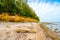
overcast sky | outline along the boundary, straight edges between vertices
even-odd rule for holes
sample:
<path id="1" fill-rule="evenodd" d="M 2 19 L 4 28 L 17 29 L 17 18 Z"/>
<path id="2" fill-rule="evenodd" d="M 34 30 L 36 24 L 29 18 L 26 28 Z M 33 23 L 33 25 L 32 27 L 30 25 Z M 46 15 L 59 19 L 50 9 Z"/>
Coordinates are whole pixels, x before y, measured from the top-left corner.
<path id="1" fill-rule="evenodd" d="M 29 3 L 29 5 L 36 13 L 39 17 L 42 23 L 43 22 L 60 22 L 60 0 L 29 0 L 28 5 Z"/>

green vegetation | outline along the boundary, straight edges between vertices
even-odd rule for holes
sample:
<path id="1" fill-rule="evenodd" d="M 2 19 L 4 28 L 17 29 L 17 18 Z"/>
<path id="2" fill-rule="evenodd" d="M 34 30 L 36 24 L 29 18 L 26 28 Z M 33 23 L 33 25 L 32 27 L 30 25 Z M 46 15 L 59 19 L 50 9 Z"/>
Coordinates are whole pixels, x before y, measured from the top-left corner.
<path id="1" fill-rule="evenodd" d="M 28 1 L 26 0 L 0 0 L 0 14 L 3 13 L 8 13 L 10 15 L 17 15 L 25 17 L 34 18 L 32 19 L 37 19 L 39 22 L 39 19 L 36 15 L 34 11 L 30 8 L 26 2 Z"/>

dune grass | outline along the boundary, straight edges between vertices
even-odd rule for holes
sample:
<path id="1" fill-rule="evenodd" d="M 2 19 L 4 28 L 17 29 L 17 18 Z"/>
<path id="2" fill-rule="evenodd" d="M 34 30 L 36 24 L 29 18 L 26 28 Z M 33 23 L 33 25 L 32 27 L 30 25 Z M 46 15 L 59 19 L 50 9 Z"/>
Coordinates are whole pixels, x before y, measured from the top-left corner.
<path id="1" fill-rule="evenodd" d="M 38 20 L 27 17 L 24 17 L 16 15 L 12 16 L 7 13 L 4 13 L 0 14 L 0 21 L 4 21 L 11 22 L 38 22 Z"/>

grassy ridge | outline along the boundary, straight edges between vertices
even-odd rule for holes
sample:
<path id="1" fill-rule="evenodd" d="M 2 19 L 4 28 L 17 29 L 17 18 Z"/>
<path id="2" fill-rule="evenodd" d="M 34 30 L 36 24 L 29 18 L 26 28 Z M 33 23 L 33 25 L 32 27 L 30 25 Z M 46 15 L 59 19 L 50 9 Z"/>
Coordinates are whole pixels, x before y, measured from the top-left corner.
<path id="1" fill-rule="evenodd" d="M 8 13 L 10 15 L 16 15 L 16 14 L 20 16 L 23 16 L 35 19 L 39 21 L 39 19 L 37 15 L 35 13 L 29 6 L 25 1 L 26 0 L 16 0 L 18 1 L 14 0 L 0 0 L 0 14 L 4 12 L 4 13 Z"/>

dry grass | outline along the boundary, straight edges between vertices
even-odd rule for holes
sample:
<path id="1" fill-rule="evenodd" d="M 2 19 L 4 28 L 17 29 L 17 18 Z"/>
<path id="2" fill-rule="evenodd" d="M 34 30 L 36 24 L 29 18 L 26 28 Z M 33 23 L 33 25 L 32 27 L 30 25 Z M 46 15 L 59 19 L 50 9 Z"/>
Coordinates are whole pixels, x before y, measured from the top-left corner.
<path id="1" fill-rule="evenodd" d="M 26 17 L 19 16 L 17 15 L 12 16 L 7 14 L 9 13 L 4 13 L 0 14 L 0 21 L 4 21 L 15 22 L 38 22 L 38 20 Z"/>

